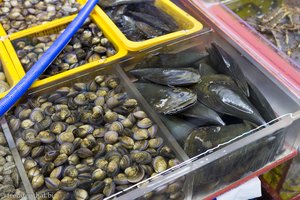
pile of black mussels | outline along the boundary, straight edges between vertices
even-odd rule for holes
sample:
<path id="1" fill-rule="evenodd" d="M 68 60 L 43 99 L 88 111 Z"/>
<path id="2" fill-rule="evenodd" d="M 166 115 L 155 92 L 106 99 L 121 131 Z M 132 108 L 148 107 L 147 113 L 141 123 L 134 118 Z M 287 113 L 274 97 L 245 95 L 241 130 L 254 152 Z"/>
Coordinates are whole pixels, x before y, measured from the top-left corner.
<path id="1" fill-rule="evenodd" d="M 179 27 L 175 20 L 167 14 L 162 10 L 154 5 L 154 0 L 130 0 L 132 1 L 124 0 L 106 0 L 102 1 L 99 1 L 99 5 L 103 8 L 106 13 L 128 39 L 134 41 L 141 41 L 153 38 L 173 32 L 178 31 Z"/>
<path id="2" fill-rule="evenodd" d="M 211 48 L 207 49 L 208 54 L 205 63 L 202 54 L 195 52 L 193 48 L 180 52 L 175 55 L 169 54 L 160 54 L 147 58 L 142 62 L 137 64 L 135 69 L 131 70 L 130 73 L 139 79 L 135 84 L 137 88 L 157 113 L 159 113 L 162 120 L 189 156 L 193 157 L 205 151 L 234 138 L 246 132 L 275 118 L 275 114 L 267 101 L 255 86 L 248 82 L 242 72 L 239 66 L 227 52 L 222 47 L 215 43 L 212 43 Z"/>

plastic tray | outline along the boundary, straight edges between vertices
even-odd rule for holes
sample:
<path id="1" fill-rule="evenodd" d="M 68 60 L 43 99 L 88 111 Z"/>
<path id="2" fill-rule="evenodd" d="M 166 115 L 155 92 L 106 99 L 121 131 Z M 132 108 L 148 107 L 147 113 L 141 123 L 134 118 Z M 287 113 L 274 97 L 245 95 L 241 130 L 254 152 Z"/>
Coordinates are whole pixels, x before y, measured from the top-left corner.
<path id="1" fill-rule="evenodd" d="M 175 32 L 164 35 L 154 38 L 139 42 L 131 41 L 126 38 L 126 37 L 114 23 L 99 6 L 96 6 L 95 10 L 101 17 L 107 29 L 109 29 L 111 34 L 115 37 L 120 38 L 123 45 L 130 51 L 138 51 L 149 48 L 149 47 L 160 44 L 167 41 L 183 36 L 189 35 L 196 32 L 201 30 L 203 27 L 203 25 L 187 13 L 182 10 L 169 0 L 156 0 L 155 5 L 174 18 L 179 25 L 181 30 Z M 79 2 L 83 4 L 86 0 L 79 0 Z"/>
<path id="2" fill-rule="evenodd" d="M 130 96 L 137 99 L 141 106 L 160 128 L 162 132 L 162 136 L 184 162 L 156 176 L 146 180 L 128 189 L 115 194 L 107 199 L 112 199 L 116 197 L 120 200 L 135 199 L 139 198 L 149 192 L 158 192 L 174 181 L 181 180 L 184 175 L 187 181 L 185 187 L 186 199 L 211 199 L 219 195 L 244 182 L 254 175 L 256 176 L 277 165 L 295 156 L 295 149 L 292 147 L 295 142 L 300 125 L 299 99 L 295 96 L 269 73 L 263 70 L 261 66 L 253 64 L 246 59 L 246 55 L 241 56 L 238 52 L 223 39 L 214 32 L 208 31 L 208 32 L 189 37 L 182 38 L 172 42 L 162 45 L 158 48 L 149 49 L 147 53 L 139 53 L 135 55 L 127 60 L 120 63 L 121 67 L 129 67 L 143 59 L 148 55 L 159 52 L 170 52 L 194 46 L 202 50 L 212 41 L 216 41 L 224 47 L 239 63 L 243 63 L 242 69 L 246 75 L 247 80 L 259 87 L 259 89 L 265 96 L 279 117 L 265 126 L 260 127 L 244 134 L 242 138 L 236 138 L 229 143 L 222 144 L 218 148 L 212 149 L 204 155 L 199 155 L 189 159 L 157 115 L 151 108 L 147 102 L 140 94 L 131 82 L 129 78 L 118 65 L 110 66 L 107 64 L 101 68 L 85 69 L 79 74 L 75 74 L 45 85 L 39 89 L 34 88 L 27 95 L 37 95 L 45 93 L 50 93 L 56 88 L 69 85 L 73 82 L 78 81 L 90 80 L 97 74 L 108 72 L 116 73 L 122 81 Z M 237 169 L 242 169 L 237 173 L 231 170 L 227 173 L 236 176 L 231 177 L 225 176 L 220 178 L 223 182 L 212 180 L 206 184 L 215 186 L 207 191 L 193 183 L 193 178 L 200 174 L 210 175 L 209 168 L 216 172 L 230 166 L 234 166 Z M 281 136 L 285 138 L 285 143 L 269 150 L 260 152 L 256 147 L 262 147 L 261 142 L 268 141 Z M 250 167 L 243 166 L 243 163 L 250 164 L 256 159 L 256 154 L 253 154 L 253 148 L 264 156 L 259 165 Z M 246 163 L 243 157 L 245 150 L 251 158 Z M 8 141 L 12 142 L 12 146 L 15 148 L 11 133 L 8 133 Z M 4 121 L 4 131 L 9 131 Z M 25 177 L 24 184 L 28 182 Z M 25 101 L 27 96 L 22 97 Z M 282 107 L 282 102 L 286 103 Z M 240 162 L 243 158 L 245 162 Z"/>
<path id="3" fill-rule="evenodd" d="M 6 77 L 6 79 L 11 88 L 12 87 L 17 84 L 17 83 L 20 79 L 19 75 L 14 67 L 13 63 L 9 56 L 7 51 L 6 50 L 4 45 L 3 42 L 0 41 L 0 61 L 2 64 L 3 71 Z M 1 99 L 7 94 L 9 90 L 3 93 L 0 93 L 0 99 Z"/>
<path id="4" fill-rule="evenodd" d="M 116 51 L 116 54 L 110 57 L 89 63 L 55 75 L 48 77 L 44 79 L 40 79 L 33 83 L 32 87 L 39 87 L 45 84 L 56 81 L 74 74 L 80 74 L 83 70 L 91 68 L 99 67 L 103 64 L 116 61 L 120 59 L 126 55 L 127 51 L 123 47 L 119 45 L 120 43 L 119 39 L 110 34 L 109 30 L 102 27 L 102 23 L 98 15 L 94 13 L 91 16 L 91 18 L 98 26 L 103 32 L 103 33 L 109 40 L 113 45 Z M 12 42 L 20 38 L 40 36 L 58 32 L 65 28 L 75 17 L 75 15 L 67 17 L 55 21 L 18 32 L 13 34 L 9 36 L 9 39 L 4 40 L 4 43 L 16 68 L 18 72 L 20 77 L 22 77 L 26 74 L 19 59 L 13 46 Z"/>
<path id="5" fill-rule="evenodd" d="M 273 149 L 263 149 L 259 144 L 260 142 L 267 141 L 273 137 L 281 137 L 286 138 L 290 134 L 297 134 L 297 131 L 288 131 L 284 127 L 271 131 L 269 135 L 265 137 L 261 135 L 256 144 L 251 142 L 247 145 L 241 146 L 233 152 L 228 152 L 227 146 L 219 145 L 224 148 L 218 148 L 204 152 L 203 154 L 190 159 L 196 162 L 191 167 L 195 167 L 195 171 L 194 176 L 200 173 L 212 178 L 201 185 L 194 184 L 194 192 L 192 196 L 193 199 L 211 199 L 237 186 L 247 180 L 255 174 L 256 176 L 265 172 L 283 162 L 295 156 L 297 152 L 289 146 L 294 144 L 295 140 L 291 140 L 284 146 L 274 144 Z M 284 116 L 290 112 L 294 112 L 299 110 L 299 100 L 294 96 L 294 103 L 293 108 L 289 109 L 286 103 L 284 108 L 280 105 L 282 101 L 280 98 L 287 95 L 282 93 L 286 91 L 286 89 L 281 90 L 280 83 L 271 83 L 272 76 L 262 72 L 261 66 L 256 66 L 245 59 L 246 55 L 242 55 L 231 47 L 220 37 L 211 30 L 201 35 L 184 39 L 179 42 L 170 42 L 158 48 L 149 49 L 148 53 L 138 54 L 134 58 L 120 64 L 126 71 L 134 68 L 136 64 L 142 61 L 146 58 L 157 55 L 161 53 L 175 53 L 178 51 L 192 47 L 198 49 L 198 53 L 202 53 L 211 42 L 216 42 L 224 47 L 227 51 L 240 65 L 248 81 L 257 87 L 265 96 L 278 116 Z M 259 152 L 264 152 L 265 157 L 258 161 L 259 158 L 250 154 L 255 148 Z M 229 171 L 217 178 L 214 178 L 213 174 L 220 174 L 217 172 L 224 170 L 224 168 L 230 169 L 234 168 L 239 171 Z M 214 151 L 226 154 L 225 157 L 215 160 L 212 154 L 206 155 Z M 257 132 L 261 132 L 259 129 L 244 134 L 248 135 L 248 140 L 254 139 Z M 204 165 L 198 171 L 196 163 Z M 239 141 L 231 145 L 235 148 Z M 268 130 L 261 127 L 262 132 Z M 256 163 L 257 165 L 252 165 L 249 163 Z M 202 159 L 199 157 L 207 155 Z M 214 159 L 213 163 L 209 158 Z M 209 189 L 203 189 L 208 186 Z M 278 154 L 274 152 L 282 152 Z M 154 187 L 154 183 L 150 185 Z M 242 164 L 243 162 L 248 164 Z"/>
<path id="6" fill-rule="evenodd" d="M 98 75 L 102 75 L 107 74 L 115 75 L 120 78 L 121 84 L 124 88 L 124 92 L 128 92 L 129 98 L 134 98 L 138 100 L 139 105 L 148 115 L 155 123 L 157 123 L 156 119 L 152 117 L 150 113 L 147 110 L 147 106 L 143 102 L 139 102 L 138 97 L 128 84 L 116 70 L 115 68 L 110 65 L 107 65 L 101 68 L 93 69 L 90 68 L 85 70 L 80 74 L 72 75 L 66 80 L 59 80 L 54 82 L 49 85 L 45 85 L 39 89 L 33 89 L 23 96 L 19 103 L 26 102 L 28 97 L 32 97 L 50 93 L 61 87 L 66 86 L 71 86 L 75 83 L 82 82 L 87 82 L 89 81 Z M 19 170 L 22 175 L 23 182 L 26 186 L 27 194 L 32 200 L 38 197 L 32 188 L 22 163 L 21 158 L 16 147 L 14 132 L 11 131 L 6 123 L 4 119 L 0 123 L 1 123 L 10 146 L 12 150 L 15 154 L 16 162 Z M 179 146 L 174 138 L 169 134 L 165 132 L 159 128 L 158 131 L 157 136 L 164 138 L 164 144 L 168 145 L 172 149 L 176 156 L 181 162 L 188 159 L 187 155 L 184 152 Z M 184 192 L 186 196 L 188 191 L 184 189 L 182 192 Z"/>

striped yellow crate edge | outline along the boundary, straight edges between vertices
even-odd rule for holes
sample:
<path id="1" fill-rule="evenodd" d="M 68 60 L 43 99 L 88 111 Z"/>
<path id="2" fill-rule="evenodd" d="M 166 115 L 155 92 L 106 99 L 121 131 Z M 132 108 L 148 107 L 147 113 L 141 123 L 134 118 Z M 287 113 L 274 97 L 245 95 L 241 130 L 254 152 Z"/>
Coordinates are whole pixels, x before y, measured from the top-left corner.
<path id="1" fill-rule="evenodd" d="M 12 61 L 9 55 L 6 50 L 4 43 L 0 41 L 0 61 L 2 64 L 3 71 L 6 77 L 6 79 L 10 87 L 10 89 L 17 84 L 20 79 L 20 77 L 16 70 Z M 0 99 L 2 99 L 9 91 L 8 89 L 8 91 L 1 93 L 0 94 Z M 9 39 L 4 39 L 7 40 Z"/>
<path id="2" fill-rule="evenodd" d="M 121 31 L 99 6 L 96 6 L 94 10 L 98 13 L 103 21 L 104 26 L 111 30 L 111 34 L 113 34 L 121 39 L 121 41 L 128 51 L 138 51 L 146 49 L 156 45 L 158 45 L 168 41 L 200 31 L 203 29 L 203 24 L 198 21 L 190 15 L 181 9 L 169 0 L 156 0 L 154 5 L 161 9 L 172 17 L 179 25 L 181 30 L 164 35 L 143 41 L 138 42 L 132 41 L 126 38 L 126 37 Z M 87 0 L 78 0 L 79 3 L 84 4 Z"/>
<path id="3" fill-rule="evenodd" d="M 0 22 L 0 37 L 3 36 L 7 36 L 7 34 L 5 30 L 1 24 Z"/>
<path id="4" fill-rule="evenodd" d="M 110 57 L 89 63 L 69 70 L 43 79 L 39 79 L 34 82 L 30 89 L 37 88 L 50 83 L 56 81 L 60 79 L 66 78 L 72 75 L 79 74 L 83 71 L 88 69 L 97 67 L 101 67 L 100 65 L 112 62 L 118 60 L 127 55 L 127 51 L 124 47 L 120 45 L 119 39 L 110 34 L 109 30 L 102 26 L 102 23 L 98 20 L 100 19 L 97 13 L 92 13 L 90 16 L 91 18 L 97 25 L 102 31 L 105 36 L 113 45 L 116 51 L 116 54 Z M 57 32 L 65 28 L 77 15 L 72 15 L 74 16 L 69 16 L 58 20 L 27 29 L 10 35 L 8 40 L 4 42 L 4 43 L 15 66 L 18 70 L 19 77 L 23 77 L 25 75 L 25 71 L 21 63 L 13 46 L 12 42 L 17 39 L 30 36 L 39 36 L 54 33 L 55 31 Z"/>

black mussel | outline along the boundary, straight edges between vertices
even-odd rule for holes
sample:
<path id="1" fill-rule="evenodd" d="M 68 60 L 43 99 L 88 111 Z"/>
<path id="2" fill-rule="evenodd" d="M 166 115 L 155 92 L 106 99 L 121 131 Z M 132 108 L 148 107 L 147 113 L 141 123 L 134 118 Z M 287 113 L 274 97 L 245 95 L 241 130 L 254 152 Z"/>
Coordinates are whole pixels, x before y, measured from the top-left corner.
<path id="1" fill-rule="evenodd" d="M 258 125 L 264 124 L 265 121 L 255 107 L 250 102 L 245 95 L 232 79 L 229 76 L 217 74 L 218 75 L 211 75 L 202 77 L 200 82 L 195 86 L 195 91 L 197 92 L 198 100 L 205 105 L 214 110 L 221 113 L 226 114 L 242 119 L 250 121 Z"/>
<path id="2" fill-rule="evenodd" d="M 216 43 L 212 43 L 212 48 L 207 50 L 209 52 L 211 59 L 211 61 L 213 61 L 215 66 L 219 72 L 230 76 L 234 79 L 237 84 L 242 90 L 246 96 L 249 96 L 249 90 L 247 82 L 245 77 L 239 66 L 227 52 L 217 44 Z"/>
<path id="3" fill-rule="evenodd" d="M 188 156 L 193 157 L 219 145 L 229 141 L 234 138 L 239 136 L 244 133 L 251 130 L 251 129 L 255 127 L 252 126 L 248 123 L 245 123 L 241 124 L 236 124 L 225 126 L 216 126 L 202 127 L 194 129 L 188 136 L 185 142 L 184 149 Z"/>

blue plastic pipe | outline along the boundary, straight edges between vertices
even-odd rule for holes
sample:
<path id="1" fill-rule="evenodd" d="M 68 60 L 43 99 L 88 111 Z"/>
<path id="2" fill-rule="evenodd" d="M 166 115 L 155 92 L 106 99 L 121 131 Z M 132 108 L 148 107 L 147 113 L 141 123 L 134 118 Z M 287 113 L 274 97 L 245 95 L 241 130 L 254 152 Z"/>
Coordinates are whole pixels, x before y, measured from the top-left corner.
<path id="1" fill-rule="evenodd" d="M 26 74 L 10 91 L 0 102 L 0 116 L 2 117 L 23 95 L 33 83 L 48 67 L 68 43 L 72 37 L 83 24 L 99 0 L 89 0 L 85 5 L 80 11 L 75 19 L 67 26 L 65 30 L 49 48 L 32 67 Z"/>

